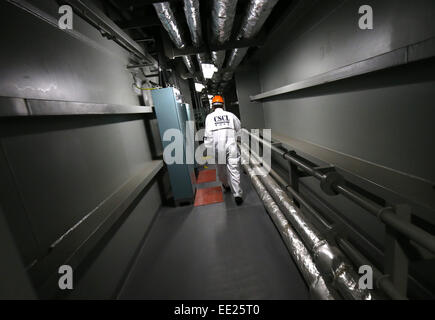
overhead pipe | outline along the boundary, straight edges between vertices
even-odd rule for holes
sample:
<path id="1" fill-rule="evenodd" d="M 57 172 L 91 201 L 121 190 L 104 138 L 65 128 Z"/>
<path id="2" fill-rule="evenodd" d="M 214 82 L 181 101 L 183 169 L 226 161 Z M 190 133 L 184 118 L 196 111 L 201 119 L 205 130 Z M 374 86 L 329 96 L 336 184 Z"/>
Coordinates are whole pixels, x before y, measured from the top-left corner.
<path id="1" fill-rule="evenodd" d="M 201 20 L 200 15 L 200 9 L 199 0 L 184 0 L 184 10 L 186 18 L 187 23 L 189 27 L 193 45 L 198 47 L 202 45 L 203 41 L 202 32 Z"/>
<path id="2" fill-rule="evenodd" d="M 214 0 L 212 7 L 211 25 L 212 33 L 212 42 L 217 45 L 222 45 L 230 40 L 231 34 L 236 13 L 236 9 L 238 1 L 236 0 Z M 224 60 L 226 54 L 224 49 L 219 51 L 212 51 L 211 54 L 213 62 L 219 70 L 223 67 Z"/>
<path id="3" fill-rule="evenodd" d="M 153 5 L 156 11 L 158 17 L 167 33 L 174 44 L 178 49 L 183 49 L 186 47 L 186 43 L 184 39 L 183 32 L 179 25 L 171 8 L 169 2 L 162 2 L 158 3 L 154 3 Z M 193 60 L 191 56 L 183 56 L 182 58 L 185 65 L 189 73 L 194 74 L 195 70 Z"/>
<path id="4" fill-rule="evenodd" d="M 335 291 L 329 288 L 316 266 L 307 249 L 297 234 L 290 225 L 278 206 L 259 179 L 256 175 L 255 171 L 247 164 L 243 164 L 243 168 L 247 172 L 251 179 L 254 187 L 264 204 L 267 211 L 278 230 L 289 252 L 295 261 L 301 273 L 309 287 L 311 293 L 314 298 L 324 300 L 335 300 L 340 298 Z"/>
<path id="5" fill-rule="evenodd" d="M 233 77 L 234 72 L 232 71 L 229 71 L 225 72 L 222 76 L 222 80 L 225 81 L 230 81 Z"/>
<path id="6" fill-rule="evenodd" d="M 247 13 L 244 18 L 241 28 L 237 36 L 237 40 L 247 39 L 253 39 L 259 32 L 275 6 L 279 0 L 251 0 L 248 8 Z M 231 51 L 228 61 L 227 67 L 231 69 L 235 69 L 241 62 L 245 56 L 249 48 L 236 48 Z"/>
<path id="7" fill-rule="evenodd" d="M 188 71 L 191 75 L 194 75 L 195 73 L 195 69 L 193 60 L 191 56 L 182 56 L 182 59 Z"/>
<path id="8" fill-rule="evenodd" d="M 199 0 L 184 0 L 184 10 L 186 18 L 187 23 L 189 28 L 192 40 L 193 45 L 198 48 L 204 45 L 203 37 L 201 20 L 200 13 L 200 4 Z M 207 54 L 203 53 L 199 53 L 197 56 L 198 63 L 201 69 L 201 64 L 207 63 L 208 59 Z"/>
<path id="9" fill-rule="evenodd" d="M 213 75 L 211 80 L 213 84 L 214 83 L 219 84 L 222 79 L 222 77 L 220 73 L 216 72 Z"/>
<path id="10" fill-rule="evenodd" d="M 321 234 L 317 229 L 300 211 L 281 188 L 259 164 L 255 158 L 251 158 L 253 165 L 257 171 L 258 176 L 269 193 L 276 202 L 281 210 L 292 226 L 297 232 L 310 252 L 313 254 L 314 261 L 322 274 L 333 283 L 342 296 L 347 299 L 358 300 L 372 300 L 373 298 L 370 292 L 366 289 L 359 289 L 358 277 L 351 264 L 340 250 L 339 248 L 330 244 Z M 242 151 L 243 157 L 249 159 L 248 149 L 243 146 Z"/>
<path id="11" fill-rule="evenodd" d="M 153 66 L 157 65 L 157 61 L 136 42 L 104 14 L 93 2 L 81 0 L 63 0 L 61 4 L 69 4 L 73 9 L 75 14 L 79 16 L 89 23 L 103 34 L 137 57 L 146 62 L 149 66 Z M 33 5 L 34 1 L 16 0 L 7 0 L 12 4 L 32 14 L 38 18 L 55 26 L 58 27 L 58 22 L 54 17 L 48 16 L 42 11 Z"/>

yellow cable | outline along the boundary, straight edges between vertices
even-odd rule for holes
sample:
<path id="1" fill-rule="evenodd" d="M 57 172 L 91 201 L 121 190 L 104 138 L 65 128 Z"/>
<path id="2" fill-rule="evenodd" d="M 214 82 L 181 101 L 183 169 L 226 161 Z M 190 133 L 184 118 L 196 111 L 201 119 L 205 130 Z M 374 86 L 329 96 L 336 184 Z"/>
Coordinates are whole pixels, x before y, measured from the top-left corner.
<path id="1" fill-rule="evenodd" d="M 160 89 L 158 87 L 152 88 L 142 88 L 138 86 L 135 84 L 134 85 L 137 89 L 144 90 L 144 91 L 147 90 L 153 90 Z"/>

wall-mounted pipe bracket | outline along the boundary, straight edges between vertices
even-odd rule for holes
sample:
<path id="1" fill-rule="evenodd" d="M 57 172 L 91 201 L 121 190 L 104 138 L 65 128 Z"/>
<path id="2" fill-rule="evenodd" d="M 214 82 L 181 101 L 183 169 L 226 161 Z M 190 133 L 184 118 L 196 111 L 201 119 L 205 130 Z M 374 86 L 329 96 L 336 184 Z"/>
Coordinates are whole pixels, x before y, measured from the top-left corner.
<path id="1" fill-rule="evenodd" d="M 336 196 L 340 193 L 336 190 L 336 185 L 342 185 L 345 181 L 343 177 L 338 173 L 334 171 L 332 171 L 323 175 L 323 177 L 321 180 L 320 185 L 323 192 L 330 196 Z"/>

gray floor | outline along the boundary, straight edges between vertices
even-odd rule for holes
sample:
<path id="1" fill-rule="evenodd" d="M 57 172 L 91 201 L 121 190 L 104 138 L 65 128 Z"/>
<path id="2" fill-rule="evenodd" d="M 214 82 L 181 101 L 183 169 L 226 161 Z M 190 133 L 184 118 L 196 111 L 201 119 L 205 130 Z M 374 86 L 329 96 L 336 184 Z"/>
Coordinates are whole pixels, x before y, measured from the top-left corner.
<path id="1" fill-rule="evenodd" d="M 201 207 L 162 208 L 135 264 L 120 294 L 120 299 L 253 299 L 308 299 L 308 290 L 294 263 L 290 257 L 278 233 L 250 183 L 248 178 L 245 174 L 242 179 L 245 195 L 245 204 L 237 208 L 231 195 L 226 193 L 224 203 Z"/>

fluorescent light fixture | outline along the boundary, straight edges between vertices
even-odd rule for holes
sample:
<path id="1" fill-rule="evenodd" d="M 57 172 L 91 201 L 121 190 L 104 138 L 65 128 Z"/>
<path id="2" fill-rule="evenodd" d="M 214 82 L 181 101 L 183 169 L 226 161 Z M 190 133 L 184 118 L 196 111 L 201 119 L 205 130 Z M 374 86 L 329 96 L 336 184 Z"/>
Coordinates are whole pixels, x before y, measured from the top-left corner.
<path id="1" fill-rule="evenodd" d="M 202 92 L 205 87 L 203 84 L 199 83 L 195 83 L 195 88 L 197 92 Z"/>
<path id="2" fill-rule="evenodd" d="M 209 105 L 210 105 L 210 109 L 212 109 L 212 100 L 214 96 L 212 95 L 208 95 Z"/>
<path id="3" fill-rule="evenodd" d="M 201 64 L 201 66 L 204 78 L 206 79 L 210 79 L 212 78 L 214 73 L 218 71 L 218 69 L 212 64 Z"/>

